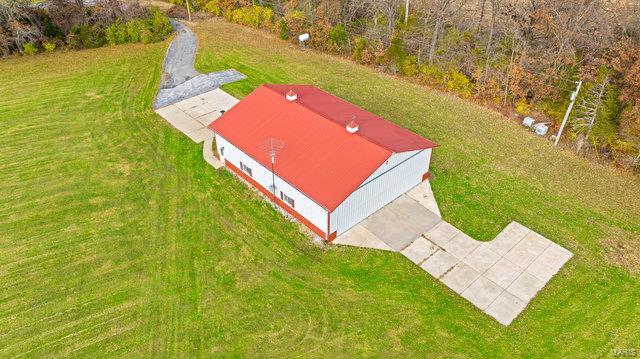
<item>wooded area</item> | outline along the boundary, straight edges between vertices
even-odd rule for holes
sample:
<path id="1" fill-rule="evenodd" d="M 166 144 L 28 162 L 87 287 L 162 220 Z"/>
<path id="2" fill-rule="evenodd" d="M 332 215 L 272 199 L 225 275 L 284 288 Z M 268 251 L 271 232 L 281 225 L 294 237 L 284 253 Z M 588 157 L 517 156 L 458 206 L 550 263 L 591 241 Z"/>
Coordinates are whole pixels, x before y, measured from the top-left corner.
<path id="1" fill-rule="evenodd" d="M 556 133 L 578 80 L 584 81 L 562 143 L 587 156 L 637 170 L 640 165 L 640 5 L 635 1 L 601 0 L 559 1 L 547 0 L 480 0 L 474 1 L 452 0 L 288 0 L 190 0 L 192 9 L 224 16 L 230 21 L 270 30 L 296 43 L 298 34 L 310 32 L 308 46 L 349 56 L 360 63 L 373 65 L 383 70 L 414 78 L 420 82 L 452 91 L 464 97 L 472 97 L 507 114 L 516 110 L 521 116 L 532 116 L 538 121 L 549 121 L 550 133 Z M 171 0 L 183 6 L 185 0 Z"/>
<path id="2" fill-rule="evenodd" d="M 16 54 L 31 55 L 41 52 L 51 52 L 57 49 L 95 48 L 109 44 L 138 43 L 149 43 L 161 41 L 171 34 L 173 30 L 167 17 L 155 7 L 143 7 L 136 1 L 102 0 L 52 0 L 44 2 L 36 2 L 28 0 L 0 0 L 0 57 Z"/>

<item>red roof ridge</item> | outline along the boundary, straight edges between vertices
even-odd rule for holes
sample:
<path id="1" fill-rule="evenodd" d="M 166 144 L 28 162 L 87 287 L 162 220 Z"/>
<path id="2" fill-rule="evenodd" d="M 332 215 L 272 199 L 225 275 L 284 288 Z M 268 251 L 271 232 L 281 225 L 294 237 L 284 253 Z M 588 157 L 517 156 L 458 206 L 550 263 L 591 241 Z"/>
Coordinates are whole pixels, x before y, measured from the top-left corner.
<path id="1" fill-rule="evenodd" d="M 282 85 L 276 84 L 263 84 L 258 87 L 263 87 L 268 89 L 273 92 L 281 95 L 281 90 L 276 89 L 276 86 L 289 86 L 291 92 L 295 86 L 304 87 L 308 87 L 320 92 L 329 97 L 334 98 L 369 114 L 370 114 L 376 118 L 412 135 L 420 138 L 429 143 L 429 147 L 412 149 L 414 150 L 438 147 L 439 145 L 418 135 L 407 129 L 381 117 L 359 106 L 323 90 L 313 85 L 297 84 Z M 294 101 L 300 106 L 343 128 L 344 124 L 338 122 L 339 120 L 317 110 L 312 107 L 305 104 L 304 98 L 301 101 Z M 365 139 L 371 143 L 392 153 L 405 152 L 407 151 L 396 151 L 383 143 L 379 140 L 366 135 L 366 134 L 361 131 L 354 133 Z"/>
<path id="2" fill-rule="evenodd" d="M 301 101 L 294 101 L 296 105 L 300 106 L 305 109 L 325 119 L 329 122 L 343 129 L 344 129 L 343 125 L 342 125 L 328 117 L 320 112 L 315 110 L 309 106 L 305 106 Z M 363 138 L 372 144 L 386 151 L 390 152 L 389 158 L 394 151 L 365 136 L 361 132 L 357 132 L 353 133 Z M 281 93 L 275 89 L 270 87 L 269 84 L 263 84 L 258 87 L 263 87 L 268 89 L 273 92 L 281 96 Z M 320 91 L 322 91 L 316 87 L 311 85 L 292 85 L 295 86 L 308 86 L 313 87 Z M 332 96 L 334 96 L 324 91 L 324 92 Z M 350 122 L 354 122 L 353 120 Z"/>

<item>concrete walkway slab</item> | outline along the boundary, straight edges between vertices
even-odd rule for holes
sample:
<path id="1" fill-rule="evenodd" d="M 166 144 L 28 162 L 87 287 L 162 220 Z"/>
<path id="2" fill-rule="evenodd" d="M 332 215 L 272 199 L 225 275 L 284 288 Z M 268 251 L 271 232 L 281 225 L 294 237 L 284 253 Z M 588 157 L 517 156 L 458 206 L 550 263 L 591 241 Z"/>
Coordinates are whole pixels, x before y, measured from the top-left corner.
<path id="1" fill-rule="evenodd" d="M 477 280 L 473 282 L 470 286 L 463 291 L 461 295 L 481 310 L 484 310 L 502 293 L 503 289 L 485 277 L 480 275 Z"/>
<path id="2" fill-rule="evenodd" d="M 423 261 L 429 257 L 439 249 L 436 245 L 424 238 L 419 238 L 401 251 L 402 254 L 414 263 L 419 265 Z"/>
<path id="3" fill-rule="evenodd" d="M 431 212 L 414 200 L 406 196 L 401 196 L 384 207 L 374 214 L 363 221 L 362 225 L 381 240 L 396 251 L 400 251 L 421 236 L 421 234 L 432 228 L 441 221 L 441 218 Z"/>
<path id="4" fill-rule="evenodd" d="M 507 291 L 515 296 L 519 299 L 526 303 L 533 299 L 537 292 L 544 287 L 545 282 L 539 279 L 533 275 L 525 271 L 508 286 Z"/>
<path id="5" fill-rule="evenodd" d="M 157 109 L 156 112 L 166 120 L 174 127 L 182 132 L 194 142 L 200 143 L 208 139 L 213 138 L 214 134 L 207 126 L 240 101 L 220 89 L 215 89 L 206 93 L 182 100 L 174 104 Z"/>
<path id="6" fill-rule="evenodd" d="M 461 260 L 465 258 L 469 254 L 475 250 L 481 243 L 476 240 L 461 232 L 454 237 L 444 245 L 441 247 L 448 252 L 456 257 Z"/>
<path id="7" fill-rule="evenodd" d="M 457 258 L 443 250 L 438 250 L 431 256 L 420 265 L 423 270 L 430 274 L 434 277 L 438 279 L 454 267 L 459 261 Z"/>
<path id="8" fill-rule="evenodd" d="M 407 196 L 415 200 L 422 205 L 435 214 L 439 217 L 442 217 L 429 181 L 427 180 L 407 192 Z"/>
<path id="9" fill-rule="evenodd" d="M 366 247 L 376 247 L 370 243 L 384 244 L 387 250 L 397 251 L 435 278 L 503 325 L 508 325 L 525 309 L 527 305 L 572 256 L 571 252 L 519 223 L 511 222 L 491 241 L 483 243 L 474 239 L 440 218 L 440 211 L 435 212 L 433 205 L 437 206 L 427 183 L 416 187 L 375 213 L 353 228 L 337 238 L 333 243 Z"/>
<path id="10" fill-rule="evenodd" d="M 471 285 L 474 281 L 480 277 L 480 273 L 479 273 L 469 266 L 459 261 L 453 268 L 442 277 L 442 282 L 457 293 L 461 293 Z"/>
<path id="11" fill-rule="evenodd" d="M 496 263 L 501 257 L 499 255 L 488 248 L 485 243 L 481 244 L 473 251 L 463 259 L 463 262 L 470 266 L 480 273 L 484 273 Z"/>
<path id="12" fill-rule="evenodd" d="M 489 269 L 485 274 L 487 278 L 495 283 L 505 289 L 525 270 L 505 258 L 501 258 L 498 262 Z"/>
<path id="13" fill-rule="evenodd" d="M 526 305 L 527 304 L 505 291 L 499 295 L 497 299 L 493 301 L 485 311 L 485 313 L 493 317 L 500 323 L 507 326 L 515 319 L 515 317 L 525 309 Z"/>
<path id="14" fill-rule="evenodd" d="M 450 224 L 444 221 L 443 221 L 438 224 L 428 231 L 424 233 L 424 237 L 435 243 L 440 246 L 444 246 L 445 245 L 456 236 L 462 232 Z"/>
<path id="15" fill-rule="evenodd" d="M 367 248 L 391 251 L 394 251 L 387 244 L 383 242 L 370 232 L 363 226 L 359 225 L 356 225 L 342 235 L 336 238 L 333 242 L 335 244 L 344 245 Z"/>

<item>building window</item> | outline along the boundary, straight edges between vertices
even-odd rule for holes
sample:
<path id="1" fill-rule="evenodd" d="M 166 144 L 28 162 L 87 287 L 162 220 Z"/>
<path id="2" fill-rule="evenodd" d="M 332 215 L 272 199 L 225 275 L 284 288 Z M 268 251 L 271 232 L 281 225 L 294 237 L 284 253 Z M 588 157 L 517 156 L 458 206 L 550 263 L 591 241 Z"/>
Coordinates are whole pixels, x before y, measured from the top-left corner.
<path id="1" fill-rule="evenodd" d="M 295 203 L 294 199 L 293 199 L 289 197 L 281 191 L 280 192 L 280 196 L 281 200 L 287 203 L 293 208 L 295 208 Z"/>
<path id="2" fill-rule="evenodd" d="M 248 174 L 251 178 L 252 176 L 252 169 L 244 164 L 245 163 L 240 162 L 240 166 L 241 170 Z"/>
<path id="3" fill-rule="evenodd" d="M 224 156 L 224 151 L 225 147 L 223 146 L 224 147 L 220 147 L 220 155 Z"/>

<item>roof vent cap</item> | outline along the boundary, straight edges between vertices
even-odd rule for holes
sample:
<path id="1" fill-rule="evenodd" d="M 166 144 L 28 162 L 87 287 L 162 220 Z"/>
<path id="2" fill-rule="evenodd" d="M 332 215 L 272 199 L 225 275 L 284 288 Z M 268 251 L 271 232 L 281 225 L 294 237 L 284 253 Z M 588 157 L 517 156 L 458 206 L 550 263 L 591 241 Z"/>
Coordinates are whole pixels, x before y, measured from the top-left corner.
<path id="1" fill-rule="evenodd" d="M 346 125 L 346 129 L 349 133 L 353 133 L 352 134 L 357 132 L 359 128 L 358 124 L 354 121 L 353 120 L 348 124 Z"/>
<path id="2" fill-rule="evenodd" d="M 291 88 L 286 94 L 286 99 L 289 101 L 295 101 L 297 99 L 297 95 Z"/>

